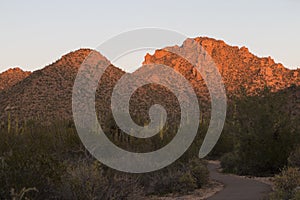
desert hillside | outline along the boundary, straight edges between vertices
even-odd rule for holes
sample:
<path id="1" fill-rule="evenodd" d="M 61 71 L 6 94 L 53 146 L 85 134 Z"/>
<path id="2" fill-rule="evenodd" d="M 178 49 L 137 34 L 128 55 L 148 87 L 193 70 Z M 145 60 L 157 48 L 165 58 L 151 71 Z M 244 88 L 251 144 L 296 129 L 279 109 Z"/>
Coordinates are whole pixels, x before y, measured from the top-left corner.
<path id="1" fill-rule="evenodd" d="M 34 119 L 48 122 L 59 119 L 68 120 L 72 120 L 72 111 L 71 107 L 72 89 L 78 69 L 84 60 L 92 51 L 88 49 L 80 49 L 63 56 L 52 64 L 32 73 L 23 71 L 19 69 L 11 69 L 5 72 L 0 75 L 0 103 L 1 119 L 6 120 L 8 116 L 22 120 Z M 217 66 L 222 77 L 229 100 L 242 94 L 251 95 L 255 95 L 262 91 L 267 87 L 273 92 L 284 90 L 292 86 L 300 86 L 300 69 L 296 70 L 290 70 L 286 68 L 281 64 L 275 63 L 272 58 L 260 58 L 249 52 L 245 46 L 241 48 L 234 46 L 230 46 L 222 41 L 204 37 L 199 37 L 194 39 L 188 39 L 180 46 L 173 47 L 181 52 L 183 49 L 188 57 L 191 40 L 195 41 L 202 45 L 206 52 L 199 52 L 205 54 L 209 54 Z M 155 50 L 154 55 L 146 54 L 143 67 L 132 73 L 142 75 L 145 77 L 150 77 L 152 73 L 145 74 L 145 68 L 149 67 L 149 64 L 161 64 L 169 66 L 184 76 L 192 85 L 203 107 L 209 100 L 208 90 L 200 74 L 194 69 L 192 65 L 182 58 L 163 49 Z M 144 111 L 148 109 L 151 104 L 160 103 L 168 107 L 168 111 L 175 111 L 178 104 L 174 96 L 166 89 L 154 84 L 140 88 L 131 99 L 131 110 L 134 112 Z M 96 96 L 96 106 L 98 111 L 105 114 L 109 113 L 110 97 L 114 86 L 125 72 L 112 65 L 108 67 L 100 81 Z M 162 74 L 162 76 L 171 76 L 168 74 Z"/>

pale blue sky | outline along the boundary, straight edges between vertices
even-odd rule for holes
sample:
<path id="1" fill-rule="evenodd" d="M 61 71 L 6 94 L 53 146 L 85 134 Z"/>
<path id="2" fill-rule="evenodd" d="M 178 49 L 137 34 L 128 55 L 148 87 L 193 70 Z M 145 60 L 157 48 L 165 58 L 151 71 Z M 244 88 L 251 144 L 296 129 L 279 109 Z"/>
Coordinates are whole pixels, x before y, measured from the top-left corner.
<path id="1" fill-rule="evenodd" d="M 121 32 L 143 27 L 155 27 L 176 30 L 190 37 L 207 36 L 223 40 L 228 44 L 248 47 L 255 54 L 261 56 L 272 56 L 276 62 L 282 62 L 286 67 L 293 68 L 300 67 L 299 47 L 300 43 L 300 2 L 296 0 L 253 0 L 249 1 L 237 0 L 227 0 L 187 1 L 156 0 L 116 1 L 112 0 L 106 1 L 60 1 L 56 0 L 48 1 L 16 1 L 0 1 L 0 24 L 1 30 L 0 45 L 0 71 L 17 66 L 27 70 L 39 69 L 56 60 L 62 55 L 70 51 L 83 47 L 95 48 L 102 42 Z"/>

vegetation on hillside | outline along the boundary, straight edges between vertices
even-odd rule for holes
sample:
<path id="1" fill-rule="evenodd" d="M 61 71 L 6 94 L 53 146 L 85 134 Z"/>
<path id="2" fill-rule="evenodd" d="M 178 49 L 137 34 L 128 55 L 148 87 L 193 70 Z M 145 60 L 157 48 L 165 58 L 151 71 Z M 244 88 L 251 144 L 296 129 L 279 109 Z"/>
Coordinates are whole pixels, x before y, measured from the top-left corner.
<path id="1" fill-rule="evenodd" d="M 0 199 L 25 199 L 25 197 L 31 199 L 138 199 L 146 195 L 160 195 L 168 193 L 187 193 L 203 186 L 208 182 L 208 171 L 205 162 L 200 160 L 196 157 L 197 153 L 196 148 L 192 148 L 179 160 L 170 166 L 158 171 L 146 174 L 129 174 L 116 171 L 105 166 L 92 157 L 84 148 L 77 134 L 73 123 L 56 123 L 50 126 L 44 126 L 36 122 L 30 121 L 17 125 L 11 121 L 0 129 Z M 158 146 L 163 145 L 162 139 L 155 139 L 147 143 L 146 147 L 153 146 Z M 125 146 L 128 141 L 115 137 L 110 137 L 118 140 L 117 144 Z M 111 135 L 118 132 L 115 130 L 111 129 Z M 132 144 L 138 144 L 137 140 L 132 142 Z"/>
<path id="2" fill-rule="evenodd" d="M 288 158 L 291 153 L 299 143 L 300 139 L 299 128 L 299 116 L 292 117 L 288 111 L 287 96 L 278 93 L 271 93 L 267 88 L 258 96 L 244 96 L 231 103 L 228 109 L 228 113 L 225 126 L 221 137 L 216 147 L 210 156 L 221 159 L 221 162 L 224 172 L 235 173 L 241 175 L 268 176 L 279 173 L 288 162 Z"/>
<path id="3" fill-rule="evenodd" d="M 208 171 L 205 162 L 198 159 L 197 155 L 208 126 L 208 119 L 202 119 L 197 137 L 189 149 L 178 161 L 163 169 L 155 172 L 144 174 L 130 174 L 118 172 L 103 165 L 92 157 L 82 144 L 76 132 L 73 122 L 57 122 L 49 126 L 35 121 L 19 120 L 8 115 L 6 122 L 1 124 L 0 135 L 0 199 L 20 199 L 24 198 L 35 199 L 137 199 L 146 195 L 174 193 L 187 193 L 208 183 Z M 275 180 L 275 191 L 270 195 L 270 199 L 299 199 L 300 155 L 299 112 L 293 107 L 298 102 L 291 102 L 290 96 L 283 93 L 273 93 L 267 88 L 257 96 L 248 96 L 243 94 L 229 102 L 227 119 L 220 139 L 208 158 L 213 159 L 220 159 L 224 171 L 241 175 L 268 176 L 276 175 Z M 134 138 L 120 131 L 113 119 L 108 117 L 106 121 L 102 121 L 103 128 L 109 139 L 122 148 L 136 152 L 146 152 L 161 148 L 172 140 L 178 128 L 174 120 L 167 124 L 159 134 L 147 140 Z M 135 121 L 142 125 L 145 119 L 136 117 Z"/>
<path id="4" fill-rule="evenodd" d="M 300 142 L 299 111 L 296 106 L 298 99 L 291 99 L 290 94 L 285 92 L 277 93 L 272 93 L 267 88 L 258 96 L 244 96 L 231 103 L 228 109 L 228 114 L 223 133 L 215 149 L 211 152 L 210 157 L 220 159 L 224 173 L 234 173 L 240 175 L 265 176 L 275 176 L 274 181 L 274 191 L 270 194 L 269 199 L 276 200 L 300 199 L 300 192 L 299 188 L 300 184 Z M 294 87 L 288 89 L 294 94 Z"/>

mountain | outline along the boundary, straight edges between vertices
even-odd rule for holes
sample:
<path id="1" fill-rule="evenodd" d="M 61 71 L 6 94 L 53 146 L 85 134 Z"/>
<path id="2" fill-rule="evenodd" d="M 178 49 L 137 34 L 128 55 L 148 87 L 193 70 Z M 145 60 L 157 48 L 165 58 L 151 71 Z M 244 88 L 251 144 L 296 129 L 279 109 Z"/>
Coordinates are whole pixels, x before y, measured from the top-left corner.
<path id="1" fill-rule="evenodd" d="M 0 94 L 0 101 L 1 119 L 6 120 L 9 114 L 13 118 L 18 118 L 18 120 L 27 120 L 31 119 L 41 121 L 49 121 L 68 120 L 72 119 L 72 89 L 76 75 L 81 64 L 84 60 L 92 51 L 88 49 L 81 49 L 62 56 L 62 58 L 50 65 L 40 70 L 35 71 L 24 80 L 6 90 L 2 91 Z M 102 94 L 106 92 L 109 84 L 124 73 L 120 69 L 110 66 L 103 78 L 105 86 L 101 87 Z"/>
<path id="2" fill-rule="evenodd" d="M 31 72 L 25 71 L 19 68 L 11 68 L 6 71 L 1 73 L 0 74 L 0 91 L 7 89 L 11 87 L 27 77 L 31 74 Z"/>
<path id="3" fill-rule="evenodd" d="M 64 120 L 72 120 L 72 89 L 76 75 L 80 66 L 84 60 L 93 50 L 88 49 L 81 49 L 63 56 L 56 62 L 32 73 L 27 75 L 26 79 L 16 78 L 14 81 L 14 76 L 10 76 L 9 82 L 15 82 L 0 92 L 0 109 L 1 113 L 0 118 L 2 121 L 7 120 L 8 116 L 15 119 L 22 120 L 27 120 L 32 119 L 50 123 L 51 121 Z M 267 87 L 273 92 L 280 92 L 295 85 L 295 94 L 299 93 L 300 79 L 300 69 L 294 70 L 290 70 L 286 68 L 281 64 L 276 63 L 270 57 L 266 58 L 260 58 L 249 52 L 247 48 L 231 46 L 222 41 L 204 37 L 199 37 L 194 39 L 187 39 L 182 46 L 177 46 L 171 47 L 176 50 L 185 52 L 186 56 L 195 57 L 190 50 L 191 46 L 191 42 L 196 42 L 202 45 L 206 52 L 201 50 L 199 55 L 204 55 L 208 54 L 212 58 L 219 70 L 222 77 L 229 100 L 242 94 L 255 95 Z M 153 55 L 146 54 L 143 67 L 132 73 L 144 77 L 152 77 L 151 72 L 146 72 L 151 66 L 151 64 L 160 64 L 169 66 L 182 75 L 190 82 L 193 87 L 202 106 L 206 105 L 209 100 L 208 90 L 201 76 L 193 66 L 181 57 L 173 53 L 170 53 L 166 48 L 157 50 Z M 150 84 L 138 89 L 134 94 L 130 102 L 130 110 L 134 113 L 143 112 L 147 113 L 147 110 L 151 104 L 158 103 L 168 107 L 167 112 L 171 114 L 178 111 L 178 102 L 175 97 L 171 92 L 164 88 L 155 84 Z M 125 72 L 115 66 L 110 65 L 99 82 L 99 86 L 96 95 L 96 108 L 99 114 L 110 115 L 110 102 L 111 94 L 115 85 Z M 161 76 L 167 77 L 170 81 L 174 81 L 170 74 L 162 72 Z M 127 86 L 125 84 L 121 91 L 125 90 Z M 98 56 L 103 57 L 99 52 Z"/>
<path id="4" fill-rule="evenodd" d="M 286 68 L 281 64 L 275 63 L 273 59 L 269 57 L 267 58 L 260 58 L 249 52 L 249 50 L 245 47 L 229 46 L 224 41 L 203 37 L 193 39 L 200 44 L 211 57 L 218 68 L 223 80 L 227 94 L 230 95 L 237 95 L 240 93 L 241 89 L 249 95 L 253 95 L 267 87 L 271 89 L 274 92 L 284 89 L 293 85 L 300 85 L 300 69 L 294 70 L 290 70 Z M 192 65 L 186 62 L 180 57 L 163 49 L 155 51 L 154 55 L 146 54 L 144 64 L 154 63 L 157 64 L 164 64 L 170 66 L 186 76 L 189 76 L 189 80 L 202 80 L 201 76 L 197 71 L 192 69 Z M 190 42 L 188 38 L 179 49 L 188 49 Z"/>

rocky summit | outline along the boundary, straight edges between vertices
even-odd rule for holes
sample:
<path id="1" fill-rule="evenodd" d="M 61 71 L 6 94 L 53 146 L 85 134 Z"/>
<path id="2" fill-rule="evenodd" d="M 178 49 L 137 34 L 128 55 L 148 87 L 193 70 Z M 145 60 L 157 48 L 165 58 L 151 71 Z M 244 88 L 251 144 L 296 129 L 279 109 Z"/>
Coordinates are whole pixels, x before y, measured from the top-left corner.
<path id="1" fill-rule="evenodd" d="M 11 68 L 6 71 L 0 74 L 0 91 L 7 89 L 13 86 L 27 77 L 31 74 L 31 72 L 25 71 L 19 68 Z"/>

